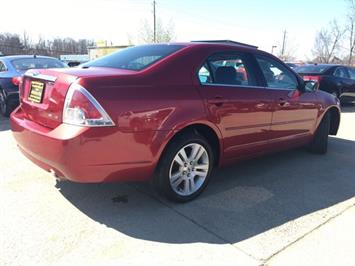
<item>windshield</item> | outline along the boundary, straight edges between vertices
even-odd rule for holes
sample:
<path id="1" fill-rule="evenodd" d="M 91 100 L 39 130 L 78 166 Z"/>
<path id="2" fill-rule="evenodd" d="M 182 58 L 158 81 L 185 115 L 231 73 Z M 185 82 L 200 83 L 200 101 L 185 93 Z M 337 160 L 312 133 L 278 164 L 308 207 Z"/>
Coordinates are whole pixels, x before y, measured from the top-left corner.
<path id="1" fill-rule="evenodd" d="M 81 66 L 86 67 L 105 67 L 123 69 L 139 71 L 158 61 L 171 54 L 179 50 L 185 46 L 180 45 L 176 45 L 160 44 L 158 45 L 148 45 L 138 46 L 127 48 L 106 56 L 84 64 Z"/>
<path id="2" fill-rule="evenodd" d="M 19 59 L 16 59 L 11 61 L 12 64 L 16 70 L 20 71 L 24 71 L 30 69 L 37 69 L 58 68 L 65 68 L 66 66 L 65 64 L 60 61 L 56 59 L 46 58 L 23 58 Z"/>
<path id="3" fill-rule="evenodd" d="M 295 71 L 299 73 L 321 73 L 327 70 L 330 66 L 328 65 L 305 65 L 307 66 L 302 66 L 295 68 Z"/>

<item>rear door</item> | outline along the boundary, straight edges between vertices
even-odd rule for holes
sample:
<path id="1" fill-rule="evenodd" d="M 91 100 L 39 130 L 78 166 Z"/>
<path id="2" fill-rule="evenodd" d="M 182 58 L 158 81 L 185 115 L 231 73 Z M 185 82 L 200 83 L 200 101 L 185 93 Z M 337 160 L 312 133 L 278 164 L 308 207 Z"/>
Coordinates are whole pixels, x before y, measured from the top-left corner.
<path id="1" fill-rule="evenodd" d="M 335 79 L 336 84 L 339 90 L 338 93 L 339 98 L 344 92 L 345 92 L 349 91 L 351 87 L 353 82 L 350 78 L 347 68 L 340 66 L 334 70 L 333 75 Z"/>
<path id="2" fill-rule="evenodd" d="M 294 73 L 281 63 L 271 57 L 264 55 L 256 55 L 256 59 L 265 79 L 265 85 L 268 90 L 273 92 L 274 98 L 272 123 L 270 135 L 270 143 L 284 141 L 288 142 L 292 140 L 305 139 L 311 135 L 311 133 L 315 126 L 318 113 L 316 97 L 313 92 L 302 92 L 297 89 L 300 87 L 298 79 Z"/>
<path id="3" fill-rule="evenodd" d="M 200 69 L 198 74 L 200 83 L 199 90 L 205 102 L 210 120 L 219 127 L 224 139 L 224 151 L 225 157 L 230 159 L 246 156 L 263 151 L 268 141 L 272 116 L 273 92 L 260 86 L 260 82 L 257 78 L 255 72 L 256 65 L 252 55 L 245 53 L 239 53 L 223 52 L 211 56 L 203 65 Z"/>
<path id="4" fill-rule="evenodd" d="M 349 83 L 349 89 L 347 91 L 343 92 L 342 96 L 345 97 L 349 97 L 353 99 L 355 98 L 355 68 L 349 67 L 347 68 L 349 75 L 350 78 Z"/>

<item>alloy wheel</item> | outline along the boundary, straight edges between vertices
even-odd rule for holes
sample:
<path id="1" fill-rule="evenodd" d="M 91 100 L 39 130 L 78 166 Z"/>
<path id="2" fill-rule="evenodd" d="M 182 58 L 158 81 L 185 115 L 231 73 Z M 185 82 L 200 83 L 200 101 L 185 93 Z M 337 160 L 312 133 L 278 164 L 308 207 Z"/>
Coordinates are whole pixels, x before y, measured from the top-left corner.
<path id="1" fill-rule="evenodd" d="M 207 150 L 200 144 L 196 143 L 192 143 L 185 146 L 178 151 L 171 164 L 169 174 L 170 185 L 174 192 L 181 196 L 190 196 L 201 188 L 206 180 L 209 170 L 210 165 L 210 161 L 209 156 Z"/>

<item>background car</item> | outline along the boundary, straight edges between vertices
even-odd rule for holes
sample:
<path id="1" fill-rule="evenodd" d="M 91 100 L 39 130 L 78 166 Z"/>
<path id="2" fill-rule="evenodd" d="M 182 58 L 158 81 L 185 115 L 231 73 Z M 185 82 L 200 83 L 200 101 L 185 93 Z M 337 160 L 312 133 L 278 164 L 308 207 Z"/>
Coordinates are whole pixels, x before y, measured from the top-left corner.
<path id="1" fill-rule="evenodd" d="M 342 103 L 351 101 L 355 101 L 355 68 L 340 65 L 322 64 L 311 64 L 295 68 L 295 70 L 298 74 L 302 76 L 305 81 L 312 80 L 319 82 L 319 89 L 327 92 L 331 94 L 340 99 Z"/>
<path id="2" fill-rule="evenodd" d="M 340 111 L 337 99 L 322 91 L 314 90 L 312 82 L 306 82 L 279 59 L 252 46 L 239 43 L 209 41 L 205 42 L 159 44 L 131 47 L 87 63 L 78 68 L 51 70 L 27 71 L 20 87 L 21 107 L 11 114 L 11 129 L 20 149 L 33 162 L 61 179 L 87 183 L 122 181 L 153 181 L 160 192 L 170 199 L 184 202 L 197 197 L 207 185 L 213 167 L 226 165 L 236 161 L 267 153 L 306 145 L 312 152 L 323 153 L 327 152 L 328 134 L 337 134 L 340 118 Z"/>
<path id="3" fill-rule="evenodd" d="M 298 67 L 298 65 L 294 63 L 288 62 L 284 63 L 292 69 L 294 69 Z"/>
<path id="4" fill-rule="evenodd" d="M 0 110 L 3 116 L 7 116 L 17 107 L 19 103 L 18 96 L 18 87 L 21 80 L 21 76 L 29 69 L 39 69 L 56 68 L 60 68 L 67 67 L 64 63 L 59 60 L 55 58 L 42 56 L 24 55 L 19 55 L 15 56 L 6 56 L 0 57 Z"/>

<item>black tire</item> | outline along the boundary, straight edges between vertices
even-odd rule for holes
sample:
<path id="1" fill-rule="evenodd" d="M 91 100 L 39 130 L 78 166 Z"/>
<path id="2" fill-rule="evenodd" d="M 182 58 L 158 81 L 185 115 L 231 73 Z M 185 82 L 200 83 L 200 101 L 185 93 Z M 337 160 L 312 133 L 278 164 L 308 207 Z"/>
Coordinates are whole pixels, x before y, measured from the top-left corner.
<path id="1" fill-rule="evenodd" d="M 330 114 L 326 113 L 323 118 L 317 129 L 315 133 L 312 141 L 309 146 L 309 151 L 313 153 L 320 154 L 324 154 L 327 152 L 328 144 L 328 137 L 330 130 Z"/>
<path id="2" fill-rule="evenodd" d="M 186 202 L 191 200 L 197 197 L 204 190 L 207 185 L 210 178 L 212 169 L 214 164 L 214 155 L 211 146 L 205 138 L 193 132 L 189 132 L 178 136 L 171 141 L 163 153 L 159 162 L 155 176 L 153 181 L 159 193 L 163 195 L 170 200 L 177 202 Z M 175 157 L 181 149 L 189 145 L 193 145 L 194 144 L 198 144 L 202 146 L 208 154 L 209 168 L 206 176 L 203 183 L 195 192 L 187 196 L 178 194 L 179 193 L 175 192 L 170 183 L 170 169 Z"/>
<path id="3" fill-rule="evenodd" d="M 8 117 L 9 117 L 10 114 L 12 110 L 10 110 L 10 108 L 9 101 L 5 95 L 4 91 L 1 88 L 0 91 L 0 111 L 3 116 Z"/>

